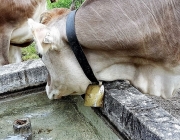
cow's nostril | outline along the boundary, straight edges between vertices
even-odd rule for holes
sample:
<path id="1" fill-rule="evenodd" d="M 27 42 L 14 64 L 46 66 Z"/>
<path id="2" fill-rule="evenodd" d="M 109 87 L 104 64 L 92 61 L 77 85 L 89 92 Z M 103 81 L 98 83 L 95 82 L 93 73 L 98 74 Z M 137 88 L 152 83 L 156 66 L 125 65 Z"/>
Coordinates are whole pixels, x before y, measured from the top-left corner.
<path id="1" fill-rule="evenodd" d="M 53 94 L 53 99 L 55 99 L 55 94 Z"/>
<path id="2" fill-rule="evenodd" d="M 57 1 L 56 0 L 50 0 L 52 4 L 53 3 Z"/>
<path id="3" fill-rule="evenodd" d="M 38 53 L 39 58 L 42 58 L 42 54 Z"/>

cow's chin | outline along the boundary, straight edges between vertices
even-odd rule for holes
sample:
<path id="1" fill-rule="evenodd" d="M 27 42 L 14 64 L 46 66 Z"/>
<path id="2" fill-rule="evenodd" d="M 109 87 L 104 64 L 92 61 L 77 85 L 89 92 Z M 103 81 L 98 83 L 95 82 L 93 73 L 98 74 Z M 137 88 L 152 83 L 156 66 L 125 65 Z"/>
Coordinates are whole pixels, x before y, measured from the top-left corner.
<path id="1" fill-rule="evenodd" d="M 60 99 L 61 97 L 70 95 L 71 93 L 72 92 L 68 91 L 66 86 L 62 86 L 64 87 L 60 89 L 56 89 L 50 90 L 51 89 L 49 85 L 47 83 L 46 87 L 46 91 L 47 95 L 50 100 L 56 99 Z"/>
<path id="2" fill-rule="evenodd" d="M 57 99 L 59 99 L 63 96 L 59 94 L 59 90 L 54 90 L 50 91 L 50 86 L 46 85 L 46 91 L 47 95 L 50 100 Z"/>

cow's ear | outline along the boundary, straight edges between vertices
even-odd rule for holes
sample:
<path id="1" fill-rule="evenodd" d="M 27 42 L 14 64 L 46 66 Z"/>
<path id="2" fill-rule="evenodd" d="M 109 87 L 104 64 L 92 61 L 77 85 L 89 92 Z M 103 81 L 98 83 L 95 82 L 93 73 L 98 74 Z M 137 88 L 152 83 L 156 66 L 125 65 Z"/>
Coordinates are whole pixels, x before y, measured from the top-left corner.
<path id="1" fill-rule="evenodd" d="M 53 39 L 51 35 L 50 36 L 50 32 L 47 32 L 46 35 L 43 40 L 43 43 L 49 44 L 53 42 Z"/>
<path id="2" fill-rule="evenodd" d="M 32 19 L 28 19 L 28 24 L 30 28 L 34 35 L 35 30 L 36 32 L 44 29 L 47 28 L 46 25 L 42 24 L 38 22 L 36 22 Z"/>
<path id="3" fill-rule="evenodd" d="M 29 19 L 28 18 L 28 23 L 30 28 L 32 32 L 38 48 L 39 53 L 46 53 L 50 47 L 46 45 L 47 46 L 43 45 L 42 44 L 42 43 L 46 43 L 47 44 L 52 43 L 53 39 L 50 35 L 50 31 L 47 27 L 46 25 L 33 21 L 35 20 Z"/>

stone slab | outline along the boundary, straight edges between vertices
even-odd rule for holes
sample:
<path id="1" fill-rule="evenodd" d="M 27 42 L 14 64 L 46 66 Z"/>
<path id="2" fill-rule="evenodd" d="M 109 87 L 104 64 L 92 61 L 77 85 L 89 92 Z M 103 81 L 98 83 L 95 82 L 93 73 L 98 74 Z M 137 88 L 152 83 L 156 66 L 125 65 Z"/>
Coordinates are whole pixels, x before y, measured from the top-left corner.
<path id="1" fill-rule="evenodd" d="M 138 140 L 180 140 L 180 122 L 174 117 L 151 99 L 149 98 L 145 95 L 140 92 L 126 81 L 116 81 L 112 82 L 104 83 L 105 85 L 105 89 L 104 108 L 101 109 L 102 113 L 108 118 L 119 131 L 125 135 L 127 139 Z"/>
<path id="2" fill-rule="evenodd" d="M 164 99 L 161 97 L 157 97 L 149 95 L 146 95 L 147 97 L 152 99 L 153 101 L 164 109 L 168 112 L 173 116 L 178 119 L 179 123 L 180 121 L 180 92 L 178 93 L 176 93 L 172 98 L 168 99 Z"/>
<path id="3" fill-rule="evenodd" d="M 32 60 L 24 62 L 8 65 L 7 65 L 0 67 L 0 94 L 8 92 L 11 92 L 30 87 L 36 86 L 41 84 L 46 83 L 47 76 L 47 72 L 48 73 L 46 68 L 42 61 L 40 59 L 38 60 Z"/>
<path id="4" fill-rule="evenodd" d="M 180 140 L 180 94 L 177 95 L 171 99 L 166 100 L 159 97 L 145 95 L 140 92 L 126 81 L 115 81 L 113 82 L 104 82 L 105 86 L 105 93 L 104 108 L 100 109 L 100 111 L 112 125 L 116 128 L 119 133 L 124 135 L 127 139 L 138 140 L 150 140 L 154 139 L 161 140 Z M 41 60 L 32 60 L 24 62 L 0 67 L 0 95 L 16 91 L 25 89 L 30 87 L 32 88 L 42 84 L 46 83 L 46 78 L 48 74 L 47 70 Z"/>

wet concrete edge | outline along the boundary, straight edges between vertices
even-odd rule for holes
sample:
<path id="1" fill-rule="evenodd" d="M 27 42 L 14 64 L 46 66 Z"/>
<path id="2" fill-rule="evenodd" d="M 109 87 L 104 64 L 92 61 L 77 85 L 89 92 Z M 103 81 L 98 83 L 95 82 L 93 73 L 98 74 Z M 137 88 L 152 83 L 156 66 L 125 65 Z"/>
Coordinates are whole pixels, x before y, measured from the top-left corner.
<path id="1" fill-rule="evenodd" d="M 104 83 L 105 87 L 105 91 L 104 106 L 100 111 L 103 115 L 105 115 L 108 120 L 122 133 L 126 136 L 126 138 L 134 140 L 153 140 L 151 139 L 158 140 L 179 140 L 180 138 L 180 124 L 178 120 L 161 107 L 157 105 L 154 101 L 143 94 L 127 82 L 122 80 L 119 81 L 107 82 Z"/>
<path id="2" fill-rule="evenodd" d="M 6 65 L 2 67 L 0 67 L 0 95 L 4 93 L 9 93 L 13 92 L 27 88 L 32 88 L 35 86 L 37 86 L 42 85 L 46 83 L 47 73 L 48 73 L 46 68 L 42 61 L 40 60 L 29 60 L 31 61 L 27 61 L 19 63 L 8 65 Z"/>
<path id="3" fill-rule="evenodd" d="M 115 81 L 111 82 L 104 82 L 105 88 L 104 108 L 98 110 L 105 118 L 109 120 L 112 125 L 116 127 L 116 129 L 128 139 L 137 140 L 143 139 L 150 140 L 154 139 L 161 140 L 166 140 L 164 139 L 171 140 L 179 140 L 180 136 L 180 124 L 178 120 L 162 108 L 156 104 L 155 104 L 153 100 L 149 98 L 140 92 L 126 81 Z M 5 66 L 0 68 L 0 95 L 4 94 L 4 93 L 8 94 L 12 94 L 20 90 L 26 89 L 26 88 L 30 87 L 32 88 L 46 83 L 47 71 L 46 67 L 44 65 L 41 60 L 32 60 L 24 62 Z"/>

